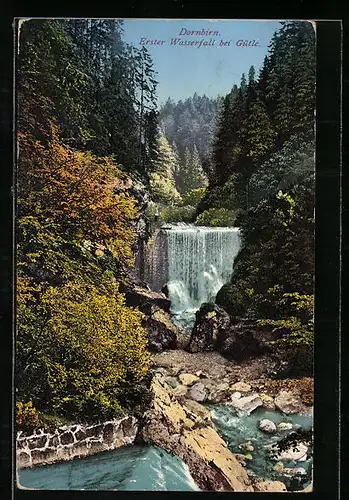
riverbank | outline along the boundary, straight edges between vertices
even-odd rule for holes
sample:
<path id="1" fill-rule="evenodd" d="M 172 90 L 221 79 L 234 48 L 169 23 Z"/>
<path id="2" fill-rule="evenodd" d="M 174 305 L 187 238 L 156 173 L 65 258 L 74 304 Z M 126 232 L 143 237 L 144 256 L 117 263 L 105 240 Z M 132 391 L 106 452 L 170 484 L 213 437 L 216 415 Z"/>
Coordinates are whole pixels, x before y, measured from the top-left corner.
<path id="1" fill-rule="evenodd" d="M 94 426 L 75 426 L 58 428 L 52 435 L 42 434 L 26 437 L 19 435 L 17 439 L 17 467 L 28 468 L 97 455 L 105 456 L 99 452 L 121 449 L 126 445 L 155 447 L 182 461 L 198 488 L 207 491 L 287 491 L 285 482 L 270 479 L 267 475 L 256 474 L 261 456 L 257 456 L 257 469 L 251 468 L 251 447 L 256 450 L 256 443 L 244 448 L 243 441 L 249 442 L 248 434 L 236 434 L 236 428 L 250 428 L 260 441 L 258 454 L 269 442 L 269 437 L 274 441 L 292 427 L 291 416 L 296 422 L 299 414 L 311 421 L 312 407 L 312 379 L 269 380 L 263 371 L 263 359 L 251 360 L 245 363 L 235 363 L 214 352 L 189 353 L 181 349 L 152 354 L 153 379 L 151 388 L 154 396 L 152 405 L 139 421 L 131 417 Z M 304 473 L 304 462 L 297 466 L 299 457 L 294 461 L 295 455 L 285 455 L 289 460 L 278 462 L 280 478 L 283 467 L 285 473 L 292 476 L 293 470 Z M 258 429 L 259 422 L 266 417 L 275 421 L 279 428 L 270 434 Z M 291 459 L 293 467 L 288 466 Z M 267 467 L 272 468 L 272 461 Z"/>

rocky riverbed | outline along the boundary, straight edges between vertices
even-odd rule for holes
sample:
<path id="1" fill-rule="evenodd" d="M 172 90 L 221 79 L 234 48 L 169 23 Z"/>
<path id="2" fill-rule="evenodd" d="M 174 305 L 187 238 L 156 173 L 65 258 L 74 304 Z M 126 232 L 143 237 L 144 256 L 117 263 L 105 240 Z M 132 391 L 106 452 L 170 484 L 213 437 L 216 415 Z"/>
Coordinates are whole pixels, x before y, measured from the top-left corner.
<path id="1" fill-rule="evenodd" d="M 132 438 L 136 446 L 154 450 L 162 450 L 180 461 L 188 470 L 187 478 L 192 478 L 199 489 L 205 491 L 288 491 L 291 478 L 295 476 L 302 478 L 311 473 L 311 464 L 308 459 L 308 445 L 300 443 L 296 450 L 286 449 L 273 461 L 268 459 L 269 450 L 278 439 L 298 427 L 294 422 L 311 422 L 312 404 L 312 380 L 307 378 L 302 379 L 270 380 L 263 372 L 263 363 L 255 361 L 240 363 L 228 360 L 216 352 L 191 353 L 181 350 L 170 350 L 152 354 L 152 383 L 153 401 L 151 406 L 136 425 L 139 430 Z M 107 449 L 114 449 L 123 444 L 108 435 L 108 446 L 98 437 L 98 449 L 86 448 L 83 456 Z M 81 455 L 72 452 L 75 446 L 69 444 L 73 448 L 61 458 L 51 453 L 48 461 L 42 454 L 42 464 L 58 460 L 68 460 Z M 20 435 L 18 453 L 23 454 L 23 439 Z M 191 481 L 184 478 L 179 488 L 185 488 Z M 122 447 L 116 456 L 123 457 Z M 299 491 L 309 491 L 310 485 L 305 489 Z M 27 439 L 27 448 L 32 447 Z M 142 451 L 134 456 L 143 456 Z M 113 472 L 111 482 L 115 481 Z"/>
<path id="2" fill-rule="evenodd" d="M 233 454 L 217 424 L 217 413 L 211 411 L 210 407 L 219 405 L 231 410 L 238 419 L 260 410 L 274 412 L 279 418 L 278 428 L 273 421 L 261 418 L 258 432 L 267 435 L 290 432 L 294 426 L 287 421 L 287 415 L 305 415 L 311 421 L 312 407 L 312 380 L 308 378 L 301 379 L 271 380 L 264 376 L 261 363 L 235 363 L 224 358 L 216 352 L 189 353 L 181 350 L 174 350 L 152 355 L 154 374 L 152 385 L 154 400 L 152 409 L 147 412 L 140 436 L 143 441 L 156 445 L 179 457 L 188 465 L 191 474 L 201 490 L 260 491 L 286 491 L 286 485 L 280 481 L 265 480 L 248 469 L 246 457 L 251 454 L 247 449 Z M 283 477 L 306 473 L 303 468 L 285 467 L 281 461 L 292 462 L 303 459 L 309 448 L 300 442 L 299 449 L 293 455 L 291 450 L 287 450 L 278 457 L 279 461 L 277 467 L 284 468 Z"/>

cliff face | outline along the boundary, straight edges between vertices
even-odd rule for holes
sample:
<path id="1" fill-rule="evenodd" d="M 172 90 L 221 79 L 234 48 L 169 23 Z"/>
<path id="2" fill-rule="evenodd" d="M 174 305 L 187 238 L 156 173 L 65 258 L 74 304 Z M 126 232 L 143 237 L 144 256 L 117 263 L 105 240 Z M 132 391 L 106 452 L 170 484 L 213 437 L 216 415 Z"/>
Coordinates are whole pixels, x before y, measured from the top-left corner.
<path id="1" fill-rule="evenodd" d="M 164 286 L 168 280 L 168 257 L 166 235 L 161 229 L 156 229 L 151 237 L 148 241 L 143 243 L 142 252 L 141 252 L 143 260 L 143 266 L 138 263 L 141 278 L 149 285 L 152 290 L 156 291 L 160 291 Z"/>
<path id="2" fill-rule="evenodd" d="M 161 374 L 157 373 L 153 379 L 152 387 L 154 395 L 153 407 L 145 416 L 145 422 L 142 428 L 141 436 L 144 441 L 160 447 L 182 459 L 188 466 L 192 476 L 201 490 L 222 491 L 253 491 L 250 478 L 214 428 L 209 411 L 199 403 L 181 398 L 168 385 Z"/>

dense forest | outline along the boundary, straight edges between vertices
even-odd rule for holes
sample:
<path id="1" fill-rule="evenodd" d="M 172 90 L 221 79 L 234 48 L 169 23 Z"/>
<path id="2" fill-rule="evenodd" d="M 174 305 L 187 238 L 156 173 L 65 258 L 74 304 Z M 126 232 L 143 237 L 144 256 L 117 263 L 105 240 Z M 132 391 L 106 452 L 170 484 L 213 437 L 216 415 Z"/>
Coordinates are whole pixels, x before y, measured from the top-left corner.
<path id="1" fill-rule="evenodd" d="M 19 154 L 17 174 L 17 348 L 16 365 L 18 422 L 37 421 L 39 409 L 41 425 L 58 415 L 67 419 L 107 417 L 120 411 L 119 396 L 139 384 L 147 373 L 148 362 L 146 334 L 141 325 L 141 313 L 125 305 L 124 297 L 119 291 L 119 283 L 125 279 L 123 270 L 133 263 L 139 205 L 127 187 L 130 183 L 129 173 L 138 182 L 148 183 L 157 149 L 156 103 L 155 99 L 156 83 L 152 62 L 146 49 L 138 50 L 122 42 L 122 22 L 107 20 L 37 20 L 23 23 L 20 32 L 18 64 L 18 148 Z"/>
<path id="2" fill-rule="evenodd" d="M 314 127 L 315 85 L 315 54 L 314 31 L 311 23 L 283 23 L 283 27 L 272 37 L 268 54 L 257 78 L 252 66 L 247 79 L 243 74 L 239 88 L 235 85 L 225 99 L 209 167 L 206 172 L 210 180 L 209 187 L 198 209 L 208 212 L 225 207 L 235 212 L 235 224 L 241 228 L 243 241 L 242 249 L 234 263 L 234 270 L 231 282 L 223 287 L 218 294 L 217 300 L 232 316 L 254 318 L 264 324 L 268 323 L 286 332 L 281 342 L 304 348 L 308 361 L 302 355 L 296 369 L 312 372 L 313 312 L 314 244 L 315 135 Z"/>
<path id="3" fill-rule="evenodd" d="M 149 365 L 146 332 L 141 323 L 142 313 L 127 305 L 119 287 L 127 281 L 126 269 L 134 265 L 138 221 L 144 214 L 151 225 L 182 221 L 208 226 L 239 226 L 242 233 L 242 248 L 236 260 L 231 280 L 219 291 L 216 301 L 237 321 L 248 318 L 283 329 L 282 342 L 300 347 L 309 355 L 313 341 L 314 211 L 314 95 L 315 81 L 314 32 L 311 23 L 285 22 L 271 40 L 269 52 L 258 75 L 253 67 L 224 98 L 212 99 L 197 95 L 175 104 L 170 98 L 161 109 L 157 109 L 157 75 L 148 51 L 123 43 L 123 22 L 110 20 L 37 20 L 23 23 L 20 29 L 17 81 L 18 166 L 17 171 L 17 341 L 16 353 L 17 423 L 31 427 L 64 418 L 68 420 L 108 418 L 122 412 L 146 378 Z M 138 192 L 150 194 L 144 205 Z"/>

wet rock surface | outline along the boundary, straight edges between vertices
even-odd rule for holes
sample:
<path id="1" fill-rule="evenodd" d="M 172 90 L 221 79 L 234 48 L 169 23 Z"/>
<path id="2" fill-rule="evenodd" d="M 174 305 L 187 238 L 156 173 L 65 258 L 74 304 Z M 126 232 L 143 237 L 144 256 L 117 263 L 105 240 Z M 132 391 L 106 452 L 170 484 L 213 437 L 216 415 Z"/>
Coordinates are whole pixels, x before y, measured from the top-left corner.
<path id="1" fill-rule="evenodd" d="M 256 321 L 246 320 L 241 320 L 237 323 L 222 307 L 212 303 L 204 303 L 196 314 L 196 318 L 190 339 L 186 347 L 188 351 L 194 353 L 208 351 L 217 351 L 229 360 L 241 362 L 257 358 L 268 368 L 268 375 L 272 377 L 289 377 L 302 375 L 307 377 L 312 376 L 313 363 L 312 365 L 313 354 L 311 347 L 296 346 L 288 349 L 281 344 L 269 344 L 272 342 L 281 339 L 284 333 L 281 328 L 274 328 L 268 325 L 260 325 Z M 267 356 L 268 363 L 263 362 Z"/>
<path id="2" fill-rule="evenodd" d="M 136 307 L 145 315 L 142 320 L 142 324 L 148 333 L 148 349 L 152 352 L 160 352 L 170 349 L 176 349 L 177 343 L 178 330 L 172 321 L 170 311 L 171 301 L 161 292 L 156 292 L 151 290 L 141 281 L 133 274 L 127 285 L 123 285 L 120 289 L 125 295 L 127 306 Z"/>
<path id="3" fill-rule="evenodd" d="M 188 466 L 193 478 L 201 490 L 226 491 L 253 491 L 249 477 L 244 469 L 215 430 L 210 417 L 210 412 L 197 402 L 182 400 L 175 395 L 166 383 L 162 374 L 158 373 L 154 376 L 152 386 L 154 394 L 153 408 L 146 415 L 146 419 L 141 432 L 142 439 L 146 442 L 159 446 L 182 459 Z"/>

